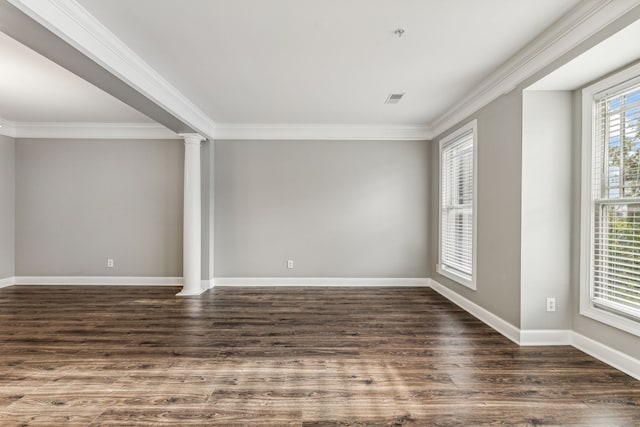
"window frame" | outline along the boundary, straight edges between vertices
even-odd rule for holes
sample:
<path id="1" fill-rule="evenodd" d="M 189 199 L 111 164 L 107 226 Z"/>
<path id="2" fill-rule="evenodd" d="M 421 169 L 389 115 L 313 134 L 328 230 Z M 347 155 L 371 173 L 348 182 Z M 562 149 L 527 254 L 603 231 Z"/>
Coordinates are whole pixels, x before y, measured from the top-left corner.
<path id="1" fill-rule="evenodd" d="M 581 91 L 582 99 L 581 183 L 580 230 L 580 314 L 584 316 L 640 337 L 640 321 L 597 306 L 592 300 L 593 288 L 593 273 L 595 249 L 594 229 L 595 225 L 595 202 L 593 198 L 592 166 L 593 162 L 593 147 L 597 137 L 596 117 L 597 113 L 597 96 L 607 92 L 617 92 L 627 87 L 640 84 L 640 63 L 600 80 Z"/>
<path id="2" fill-rule="evenodd" d="M 477 120 L 474 120 L 462 126 L 453 132 L 439 140 L 439 163 L 438 206 L 438 260 L 436 266 L 437 273 L 455 282 L 475 291 L 477 288 L 477 181 L 477 163 L 478 141 Z M 443 224 L 442 220 L 443 202 L 442 196 L 443 192 L 444 173 L 443 166 L 443 153 L 447 146 L 454 144 L 462 137 L 468 134 L 470 131 L 473 139 L 473 161 L 472 176 L 473 180 L 472 189 L 472 234 L 471 238 L 472 264 L 472 273 L 470 278 L 457 273 L 448 269 L 442 264 L 443 236 Z"/>

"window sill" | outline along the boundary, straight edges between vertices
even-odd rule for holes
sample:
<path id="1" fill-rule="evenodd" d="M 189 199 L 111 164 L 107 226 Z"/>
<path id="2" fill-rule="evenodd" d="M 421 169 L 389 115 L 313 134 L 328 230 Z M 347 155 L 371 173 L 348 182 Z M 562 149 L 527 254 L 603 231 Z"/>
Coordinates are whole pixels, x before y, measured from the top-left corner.
<path id="1" fill-rule="evenodd" d="M 438 274 L 451 280 L 457 283 L 470 289 L 475 291 L 476 289 L 475 276 L 470 279 L 447 269 L 443 268 L 441 264 L 436 265 L 436 270 Z"/>

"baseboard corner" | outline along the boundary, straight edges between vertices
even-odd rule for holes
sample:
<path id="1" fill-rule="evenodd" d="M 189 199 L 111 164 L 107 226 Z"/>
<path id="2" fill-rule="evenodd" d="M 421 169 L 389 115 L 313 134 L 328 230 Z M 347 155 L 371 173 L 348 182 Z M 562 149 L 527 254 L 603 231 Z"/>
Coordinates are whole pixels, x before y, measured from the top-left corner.
<path id="1" fill-rule="evenodd" d="M 519 343 L 522 346 L 554 346 L 571 345 L 571 330 L 527 330 L 521 329 Z"/>
<path id="2" fill-rule="evenodd" d="M 8 287 L 13 286 L 16 284 L 16 277 L 8 277 L 6 278 L 0 279 L 0 288 Z"/>
<path id="3" fill-rule="evenodd" d="M 480 306 L 432 279 L 429 279 L 430 287 L 435 291 L 475 317 L 495 330 L 516 344 L 520 345 L 520 329 L 503 319 Z"/>

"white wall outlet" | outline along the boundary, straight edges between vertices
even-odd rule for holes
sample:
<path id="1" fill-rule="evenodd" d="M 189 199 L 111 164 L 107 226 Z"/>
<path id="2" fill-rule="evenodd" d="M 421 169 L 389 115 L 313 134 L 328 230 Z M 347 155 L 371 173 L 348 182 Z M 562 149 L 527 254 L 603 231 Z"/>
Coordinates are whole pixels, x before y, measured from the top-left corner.
<path id="1" fill-rule="evenodd" d="M 548 297 L 547 299 L 546 310 L 548 312 L 555 312 L 556 310 L 556 302 L 555 298 L 552 297 Z"/>
<path id="2" fill-rule="evenodd" d="M 293 269 L 294 267 L 294 261 L 292 260 L 288 260 L 287 263 L 287 268 L 289 269 Z"/>
<path id="3" fill-rule="evenodd" d="M 112 259 L 108 259 L 107 262 L 107 267 L 109 268 L 113 268 L 114 266 L 114 260 Z"/>

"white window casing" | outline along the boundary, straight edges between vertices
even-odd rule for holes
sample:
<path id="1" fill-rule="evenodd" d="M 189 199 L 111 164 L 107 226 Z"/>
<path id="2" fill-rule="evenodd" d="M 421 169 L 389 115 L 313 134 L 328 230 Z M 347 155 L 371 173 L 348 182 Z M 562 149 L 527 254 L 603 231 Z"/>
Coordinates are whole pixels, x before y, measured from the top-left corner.
<path id="1" fill-rule="evenodd" d="M 440 173 L 439 210 L 439 236 L 437 273 L 472 289 L 476 290 L 476 234 L 477 158 L 477 121 L 474 120 L 439 141 L 439 169 Z"/>
<path id="2" fill-rule="evenodd" d="M 640 64 L 621 71 L 582 90 L 582 141 L 580 283 L 580 314 L 633 334 L 640 336 Z"/>

